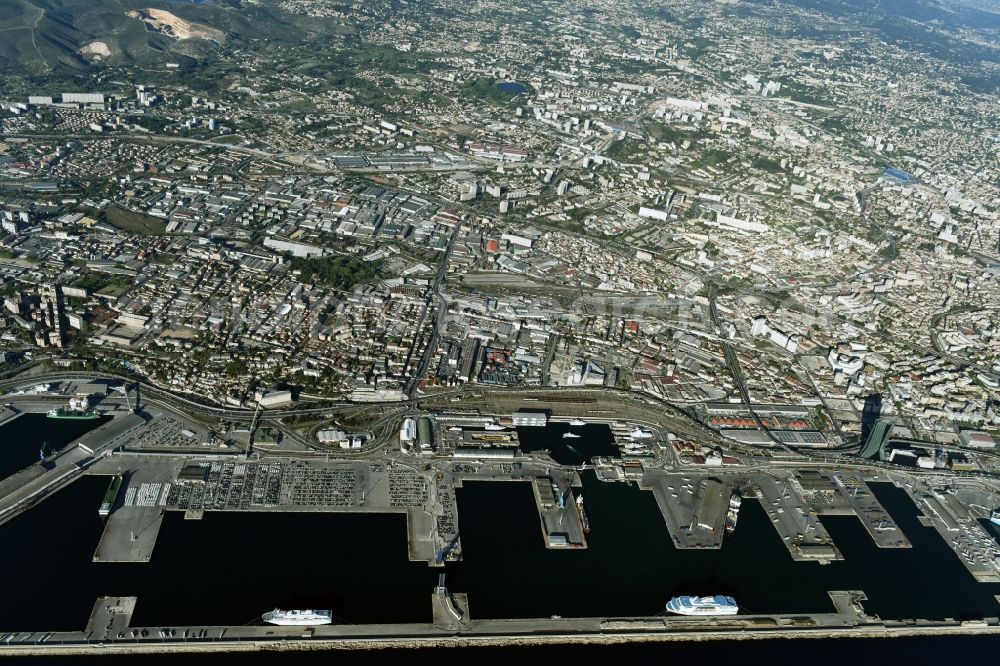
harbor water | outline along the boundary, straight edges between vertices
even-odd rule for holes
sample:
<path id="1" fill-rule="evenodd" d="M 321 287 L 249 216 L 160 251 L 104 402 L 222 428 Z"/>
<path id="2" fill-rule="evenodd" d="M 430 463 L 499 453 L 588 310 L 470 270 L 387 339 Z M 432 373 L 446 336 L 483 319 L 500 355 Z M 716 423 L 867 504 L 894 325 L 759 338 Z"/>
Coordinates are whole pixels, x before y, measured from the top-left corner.
<path id="1" fill-rule="evenodd" d="M 603 424 L 590 424 L 582 426 L 572 426 L 567 423 L 551 423 L 545 428 L 522 427 L 517 429 L 520 449 L 525 452 L 548 451 L 553 460 L 564 465 L 582 465 L 596 456 L 605 457 L 620 457 L 620 449 L 614 445 L 610 428 Z M 567 438 L 562 435 L 567 433 L 580 436 Z"/>
<path id="2" fill-rule="evenodd" d="M 43 443 L 46 444 L 46 455 L 52 455 L 64 449 L 67 445 L 88 432 L 107 422 L 111 417 L 102 417 L 95 419 L 52 419 L 43 414 L 25 413 L 5 423 L 0 429 L 0 480 L 5 478 L 39 461 Z"/>

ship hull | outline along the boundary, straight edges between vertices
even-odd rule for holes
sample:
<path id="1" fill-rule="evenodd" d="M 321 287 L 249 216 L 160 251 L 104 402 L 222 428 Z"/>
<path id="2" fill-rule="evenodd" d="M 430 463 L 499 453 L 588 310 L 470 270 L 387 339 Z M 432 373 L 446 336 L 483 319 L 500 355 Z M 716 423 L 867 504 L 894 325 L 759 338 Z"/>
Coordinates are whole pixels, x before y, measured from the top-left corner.
<path id="1" fill-rule="evenodd" d="M 583 530 L 585 534 L 590 534 L 590 526 L 589 517 L 586 512 L 581 499 L 581 501 L 578 501 L 577 506 L 580 516 Z"/>

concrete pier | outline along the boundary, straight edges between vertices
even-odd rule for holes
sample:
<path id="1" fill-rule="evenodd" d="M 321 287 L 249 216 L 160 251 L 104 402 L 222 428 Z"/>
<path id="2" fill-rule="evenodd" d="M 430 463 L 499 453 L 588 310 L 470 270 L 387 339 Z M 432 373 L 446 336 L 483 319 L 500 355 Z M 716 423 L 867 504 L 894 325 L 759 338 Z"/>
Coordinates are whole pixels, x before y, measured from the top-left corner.
<path id="1" fill-rule="evenodd" d="M 757 474 L 752 477 L 751 481 L 753 489 L 779 535 L 794 559 L 802 561 L 815 561 L 826 563 L 843 558 L 816 513 L 805 509 L 806 503 L 789 477 L 778 479 L 766 474 Z"/>
<path id="2" fill-rule="evenodd" d="M 151 558 L 155 544 L 165 511 L 162 507 L 122 507 L 108 517 L 101 537 L 93 556 L 93 562 L 139 563 L 148 562 Z"/>
<path id="3" fill-rule="evenodd" d="M 880 548 L 911 548 L 912 544 L 899 528 L 892 517 L 877 500 L 866 483 L 862 474 L 857 472 L 838 471 L 832 475 L 839 490 L 839 494 L 849 508 L 850 512 L 857 516 L 875 543 Z"/>
<path id="4" fill-rule="evenodd" d="M 409 560 L 425 562 L 433 566 L 443 566 L 443 562 L 438 562 L 437 557 L 439 550 L 433 537 L 434 523 L 434 517 L 426 510 L 415 508 L 406 509 L 407 525 L 408 555 Z"/>
<path id="5" fill-rule="evenodd" d="M 928 483 L 912 489 L 909 494 L 924 515 L 921 522 L 934 528 L 948 544 L 971 574 L 981 582 L 1000 582 L 1000 545 L 990 532 L 983 526 L 971 509 L 955 499 L 948 486 L 940 487 L 933 483 Z"/>
<path id="6" fill-rule="evenodd" d="M 129 629 L 137 598 L 133 597 L 102 597 L 97 600 L 87 624 L 86 631 L 92 636 L 91 640 L 113 640 L 125 637 L 125 634 Z"/>
<path id="7" fill-rule="evenodd" d="M 724 536 L 724 522 L 733 481 L 723 483 L 716 477 L 711 485 L 706 478 L 684 473 L 670 473 L 659 470 L 647 470 L 640 483 L 640 488 L 651 491 L 664 518 L 666 526 L 675 546 L 680 549 L 715 549 L 721 547 Z M 709 492 L 717 498 L 712 502 L 707 502 Z"/>
<path id="8" fill-rule="evenodd" d="M 21 414 L 20 410 L 19 410 L 12 406 L 13 407 L 0 407 L 0 426 L 15 418 Z"/>
<path id="9" fill-rule="evenodd" d="M 587 547 L 581 515 L 576 506 L 576 500 L 571 488 L 560 486 L 552 477 L 543 476 L 535 478 L 532 484 L 533 493 L 539 515 L 543 538 L 546 548 L 555 549 L 571 548 L 582 549 Z"/>
<path id="10" fill-rule="evenodd" d="M 443 587 L 438 587 L 432 595 L 433 624 L 443 629 L 457 630 L 467 625 L 470 621 L 468 599 L 467 595 L 463 593 L 452 593 Z"/>

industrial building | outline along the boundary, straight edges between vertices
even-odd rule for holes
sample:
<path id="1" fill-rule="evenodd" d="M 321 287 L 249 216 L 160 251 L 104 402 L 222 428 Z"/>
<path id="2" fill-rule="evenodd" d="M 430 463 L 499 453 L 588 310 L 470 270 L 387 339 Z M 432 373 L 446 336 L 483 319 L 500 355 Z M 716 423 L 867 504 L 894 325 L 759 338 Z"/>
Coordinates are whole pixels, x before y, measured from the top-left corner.
<path id="1" fill-rule="evenodd" d="M 258 399 L 259 405 L 263 408 L 277 407 L 291 404 L 294 400 L 291 390 L 284 390 L 282 391 L 274 391 L 261 395 Z"/>
<path id="2" fill-rule="evenodd" d="M 453 454 L 455 458 L 464 459 L 495 460 L 511 461 L 515 459 L 517 454 L 517 449 L 509 448 L 456 448 Z"/>

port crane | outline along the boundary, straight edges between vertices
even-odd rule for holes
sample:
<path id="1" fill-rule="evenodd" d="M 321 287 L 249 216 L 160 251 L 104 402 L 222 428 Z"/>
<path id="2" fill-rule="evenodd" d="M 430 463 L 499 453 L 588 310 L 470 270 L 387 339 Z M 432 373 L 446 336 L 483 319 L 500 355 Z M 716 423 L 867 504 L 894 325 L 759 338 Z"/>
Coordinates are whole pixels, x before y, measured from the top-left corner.
<path id="1" fill-rule="evenodd" d="M 560 509 L 565 509 L 567 505 L 567 500 L 570 495 L 572 490 L 571 486 L 567 486 L 567 488 L 562 493 L 560 497 L 559 506 Z"/>
<path id="2" fill-rule="evenodd" d="M 128 393 L 128 388 L 127 384 L 123 383 L 122 385 L 113 387 L 112 390 L 114 391 L 121 392 L 124 396 L 126 400 L 129 412 L 131 413 L 134 411 Z M 138 408 L 138 402 L 137 400 L 136 411 Z"/>

